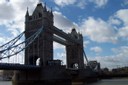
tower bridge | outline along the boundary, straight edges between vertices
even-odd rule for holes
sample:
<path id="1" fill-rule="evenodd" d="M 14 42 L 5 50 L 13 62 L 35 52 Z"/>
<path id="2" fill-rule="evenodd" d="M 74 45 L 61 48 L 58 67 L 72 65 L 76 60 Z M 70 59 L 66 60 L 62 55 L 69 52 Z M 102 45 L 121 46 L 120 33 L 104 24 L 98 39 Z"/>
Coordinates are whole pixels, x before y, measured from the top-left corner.
<path id="1" fill-rule="evenodd" d="M 27 84 L 34 85 L 46 85 L 51 84 L 53 85 L 53 83 L 56 85 L 70 85 L 74 81 L 79 81 L 81 82 L 88 81 L 88 79 L 96 79 L 96 72 L 88 66 L 85 66 L 84 61 L 84 55 L 88 63 L 88 60 L 84 51 L 83 44 L 83 36 L 75 30 L 75 28 L 72 29 L 71 33 L 66 33 L 61 30 L 53 25 L 54 21 L 53 20 L 54 16 L 51 9 L 51 11 L 47 10 L 46 6 L 42 6 L 40 2 L 36 7 L 32 15 L 29 15 L 28 9 L 25 16 L 25 31 L 15 38 L 9 42 L 5 44 L 0 47 L 0 59 L 9 58 L 15 55 L 24 50 L 25 54 L 24 64 L 14 64 L 0 63 L 0 69 L 15 70 L 16 70 L 14 74 L 13 81 L 13 85 L 29 85 Z M 62 65 L 60 60 L 54 60 L 53 57 L 53 41 L 54 41 L 63 45 L 66 47 L 66 61 L 67 65 L 66 66 Z M 25 36 L 25 41 L 21 42 L 22 43 L 17 44 L 18 40 L 22 37 L 23 33 Z M 39 60 L 39 65 L 36 65 L 37 60 Z"/>

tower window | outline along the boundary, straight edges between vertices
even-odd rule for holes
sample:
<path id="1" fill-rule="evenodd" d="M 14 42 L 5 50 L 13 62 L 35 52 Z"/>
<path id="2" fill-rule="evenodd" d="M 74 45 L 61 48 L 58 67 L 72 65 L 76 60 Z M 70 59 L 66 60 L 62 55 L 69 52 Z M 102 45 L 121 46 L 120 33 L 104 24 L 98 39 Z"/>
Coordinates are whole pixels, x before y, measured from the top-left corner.
<path id="1" fill-rule="evenodd" d="M 40 18 L 41 16 L 42 18 L 42 14 L 41 13 L 38 14 Z"/>

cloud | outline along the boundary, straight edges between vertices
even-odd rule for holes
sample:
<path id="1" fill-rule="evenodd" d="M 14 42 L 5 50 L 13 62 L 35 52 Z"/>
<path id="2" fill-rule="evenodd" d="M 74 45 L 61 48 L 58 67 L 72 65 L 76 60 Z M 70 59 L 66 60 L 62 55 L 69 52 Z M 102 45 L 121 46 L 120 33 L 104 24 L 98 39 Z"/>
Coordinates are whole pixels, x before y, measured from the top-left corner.
<path id="1" fill-rule="evenodd" d="M 62 7 L 73 4 L 77 1 L 75 0 L 54 0 L 54 2 L 58 5 Z"/>
<path id="2" fill-rule="evenodd" d="M 128 21 L 127 16 L 128 18 L 127 13 L 128 15 L 128 9 L 121 9 L 117 11 L 114 15 L 109 18 L 109 22 L 114 28 L 115 26 L 118 32 L 117 36 L 118 34 L 118 37 L 125 38 L 127 38 L 128 36 Z"/>
<path id="3" fill-rule="evenodd" d="M 91 2 L 95 4 L 96 6 L 96 7 L 100 8 L 105 6 L 108 2 L 108 0 L 88 0 Z"/>
<path id="4" fill-rule="evenodd" d="M 88 17 L 88 19 L 83 20 L 83 22 L 81 24 L 82 32 L 84 33 L 81 33 L 85 36 L 88 36 L 90 40 L 95 41 L 100 43 L 103 42 L 110 42 L 114 43 L 117 42 L 118 39 L 117 38 L 116 34 L 115 29 L 108 24 L 104 20 L 100 19 L 101 18 L 96 19 L 92 17 Z"/>
<path id="5" fill-rule="evenodd" d="M 56 4 L 61 7 L 65 7 L 71 5 L 76 6 L 74 7 L 78 7 L 82 9 L 83 9 L 88 5 L 91 3 L 94 3 L 95 5 L 95 7 L 100 8 L 104 7 L 108 2 L 108 0 L 78 0 L 80 1 L 76 0 L 54 0 L 55 4 Z"/>
<path id="6" fill-rule="evenodd" d="M 85 49 L 89 43 L 90 45 L 90 41 L 84 41 L 83 43 Z"/>
<path id="7" fill-rule="evenodd" d="M 78 7 L 82 9 L 84 9 L 86 7 L 87 3 L 85 0 L 79 0 L 76 5 Z"/>
<path id="8" fill-rule="evenodd" d="M 119 26 L 122 22 L 117 18 L 113 16 L 111 16 L 108 21 L 109 24 L 111 25 L 115 25 Z"/>
<path id="9" fill-rule="evenodd" d="M 65 65 L 66 63 L 66 52 L 65 51 L 62 53 L 57 53 L 57 59 L 58 59 L 62 60 L 62 64 Z"/>
<path id="10" fill-rule="evenodd" d="M 119 28 L 119 33 L 118 33 L 120 37 L 122 37 L 128 39 L 128 26 L 124 27 L 120 29 Z"/>
<path id="11" fill-rule="evenodd" d="M 128 64 L 127 60 L 128 62 L 128 55 L 127 57 L 128 53 L 128 46 L 123 46 L 116 48 L 112 48 L 112 51 L 115 53 L 113 55 L 107 56 L 103 56 L 89 57 L 90 59 L 88 60 L 98 60 L 96 61 L 100 62 L 102 68 L 108 67 L 110 69 L 114 68 L 119 67 L 127 66 Z"/>
<path id="12" fill-rule="evenodd" d="M 87 4 L 85 0 L 78 0 L 80 1 L 74 0 L 54 0 L 54 1 L 57 5 L 61 7 L 65 7 L 71 5 L 78 7 L 82 9 L 84 9 Z"/>
<path id="13" fill-rule="evenodd" d="M 90 48 L 90 50 L 95 52 L 96 53 L 101 53 L 102 52 L 102 48 L 101 48 L 97 46 L 95 47 Z"/>
<path id="14" fill-rule="evenodd" d="M 66 16 L 62 15 L 62 13 L 60 12 L 55 11 L 54 14 L 54 25 L 60 29 L 63 29 L 65 31 L 69 30 L 67 31 L 71 30 L 72 27 L 76 25 L 75 24 L 69 20 Z"/>
<path id="15" fill-rule="evenodd" d="M 53 45 L 54 50 L 59 49 L 61 50 L 65 48 L 64 46 L 58 43 L 54 42 Z"/>
<path id="16" fill-rule="evenodd" d="M 30 10 L 29 8 L 30 13 L 32 11 L 31 9 L 34 9 L 36 5 L 38 2 L 38 0 L 26 0 L 28 1 L 24 0 L 12 0 L 8 1 L 6 0 L 2 0 L 2 2 L 0 4 L 0 10 L 1 8 L 0 13 L 0 25 L 4 25 L 8 31 L 9 30 L 11 32 L 17 31 L 16 30 L 18 29 L 21 33 L 24 29 L 24 19 L 27 6 L 30 6 L 31 8 Z M 13 34 L 15 33 L 11 33 Z"/>
<path id="17" fill-rule="evenodd" d="M 121 9 L 117 11 L 115 15 L 115 17 L 116 17 L 121 20 L 124 24 L 124 25 L 128 25 L 128 18 L 127 20 L 128 16 L 127 13 L 128 15 L 128 9 Z"/>

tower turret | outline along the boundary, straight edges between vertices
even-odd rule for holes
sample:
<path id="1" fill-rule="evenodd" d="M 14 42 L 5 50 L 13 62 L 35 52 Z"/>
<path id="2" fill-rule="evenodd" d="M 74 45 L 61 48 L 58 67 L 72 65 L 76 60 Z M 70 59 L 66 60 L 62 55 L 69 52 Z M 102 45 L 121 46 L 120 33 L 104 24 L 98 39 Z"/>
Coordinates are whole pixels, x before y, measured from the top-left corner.
<path id="1" fill-rule="evenodd" d="M 25 17 L 25 22 L 29 21 L 29 17 L 28 6 L 27 9 Z"/>
<path id="2" fill-rule="evenodd" d="M 28 48 L 25 49 L 25 64 L 34 65 L 36 65 L 36 62 L 39 58 L 40 62 L 40 66 L 45 66 L 49 63 L 46 63 L 50 60 L 53 60 L 53 35 L 52 31 L 49 32 L 48 30 L 53 28 L 53 15 L 51 15 L 51 12 L 47 10 L 46 5 L 46 3 L 43 7 L 42 3 L 38 3 L 33 13 L 31 14 L 33 15 L 29 15 L 28 11 L 27 9 L 26 16 L 25 31 L 25 39 L 27 39 L 31 36 L 41 28 L 43 27 L 43 31 L 42 32 L 36 40 L 32 43 L 31 44 Z M 30 20 L 29 21 L 29 22 L 26 21 Z"/>
<path id="3" fill-rule="evenodd" d="M 84 68 L 84 64 L 83 51 L 83 38 L 81 34 L 79 32 L 78 34 L 75 28 L 73 28 L 71 32 L 70 34 L 69 32 L 69 36 L 70 36 L 81 43 L 82 44 L 78 44 L 76 43 L 66 46 L 67 56 L 67 67 L 70 68 L 76 68 L 76 69 L 80 68 Z"/>

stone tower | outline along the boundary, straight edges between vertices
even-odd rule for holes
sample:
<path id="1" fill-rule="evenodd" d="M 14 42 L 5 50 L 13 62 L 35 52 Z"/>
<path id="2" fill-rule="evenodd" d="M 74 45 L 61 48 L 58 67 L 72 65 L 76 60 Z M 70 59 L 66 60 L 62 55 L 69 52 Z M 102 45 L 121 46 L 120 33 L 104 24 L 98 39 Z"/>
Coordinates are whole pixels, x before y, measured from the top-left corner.
<path id="1" fill-rule="evenodd" d="M 38 3 L 33 13 L 31 14 L 33 15 L 29 15 L 28 9 L 25 16 L 25 39 L 27 39 L 31 36 L 36 32 L 39 30 L 37 29 L 43 28 L 43 30 L 39 36 L 39 37 L 35 39 L 37 40 L 34 40 L 34 42 L 30 44 L 30 46 L 25 49 L 25 64 L 30 65 L 36 65 L 36 62 L 38 58 L 40 61 L 40 65 L 42 66 L 46 66 L 48 61 L 51 60 L 53 60 L 53 34 L 50 30 L 49 32 L 48 30 L 53 28 L 53 15 L 52 10 L 50 11 L 47 10 L 46 5 L 44 6 L 43 7 L 41 3 Z"/>
<path id="2" fill-rule="evenodd" d="M 68 35 L 71 36 L 75 39 L 81 42 L 79 43 L 81 44 L 74 43 L 70 45 L 68 45 L 66 46 L 67 58 L 67 67 L 70 68 L 76 68 L 76 69 L 80 68 L 84 68 L 84 64 L 83 51 L 83 37 L 79 32 L 78 34 L 74 28 L 73 28 L 71 33 Z"/>

